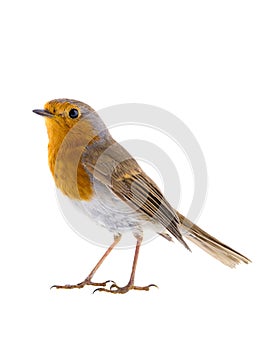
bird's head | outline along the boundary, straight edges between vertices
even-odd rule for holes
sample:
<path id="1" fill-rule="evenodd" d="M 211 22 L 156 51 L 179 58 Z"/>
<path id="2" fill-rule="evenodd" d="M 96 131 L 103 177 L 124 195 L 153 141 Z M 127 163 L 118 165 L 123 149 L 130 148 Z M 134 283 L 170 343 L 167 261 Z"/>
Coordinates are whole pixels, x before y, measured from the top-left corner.
<path id="1" fill-rule="evenodd" d="M 50 101 L 45 104 L 44 109 L 35 109 L 33 112 L 44 117 L 45 119 L 49 140 L 58 143 L 62 142 L 65 136 L 71 131 L 71 139 L 79 140 L 85 136 L 85 140 L 99 140 L 100 137 L 104 137 L 108 132 L 106 126 L 96 112 L 88 105 L 79 101 L 71 99 L 56 99 Z"/>

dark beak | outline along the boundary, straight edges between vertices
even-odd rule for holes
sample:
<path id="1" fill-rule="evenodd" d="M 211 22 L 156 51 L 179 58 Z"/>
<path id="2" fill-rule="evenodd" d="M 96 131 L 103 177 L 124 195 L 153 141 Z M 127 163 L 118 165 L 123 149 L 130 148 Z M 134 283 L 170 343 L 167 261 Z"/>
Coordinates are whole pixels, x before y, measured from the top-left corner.
<path id="1" fill-rule="evenodd" d="M 50 118 L 54 117 L 54 115 L 48 111 L 46 110 L 38 109 L 34 109 L 33 112 L 39 115 Z"/>

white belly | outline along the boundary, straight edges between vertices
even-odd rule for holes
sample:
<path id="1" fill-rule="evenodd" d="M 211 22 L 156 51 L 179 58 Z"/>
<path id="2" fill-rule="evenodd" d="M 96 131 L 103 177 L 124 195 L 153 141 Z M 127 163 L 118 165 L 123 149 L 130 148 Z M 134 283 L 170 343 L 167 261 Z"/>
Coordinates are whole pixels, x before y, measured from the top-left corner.
<path id="1" fill-rule="evenodd" d="M 149 222 L 144 220 L 142 214 L 129 206 L 104 185 L 97 181 L 94 181 L 94 194 L 93 198 L 89 201 L 79 200 L 73 200 L 74 204 L 92 219 L 102 226 L 106 228 L 110 231 L 116 233 L 123 233 L 129 231 L 135 233 L 140 231 L 144 228 L 141 226 Z"/>

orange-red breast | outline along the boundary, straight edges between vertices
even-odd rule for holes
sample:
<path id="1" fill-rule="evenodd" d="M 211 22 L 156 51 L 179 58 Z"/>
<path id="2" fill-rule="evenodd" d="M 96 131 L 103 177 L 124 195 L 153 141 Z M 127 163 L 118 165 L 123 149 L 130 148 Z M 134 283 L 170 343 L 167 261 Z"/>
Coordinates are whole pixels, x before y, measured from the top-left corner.
<path id="1" fill-rule="evenodd" d="M 155 183 L 144 172 L 133 157 L 118 143 L 111 136 L 105 125 L 97 113 L 87 104 L 72 99 L 56 99 L 45 104 L 44 109 L 35 109 L 34 112 L 45 117 L 49 141 L 48 150 L 48 156 L 49 166 L 58 189 L 91 218 L 113 233 L 113 242 L 86 279 L 78 284 L 61 286 L 57 285 L 53 287 L 69 289 L 81 288 L 87 285 L 101 286 L 96 290 L 114 293 L 125 293 L 131 289 L 142 290 L 149 290 L 151 285 L 140 287 L 134 285 L 134 278 L 140 246 L 143 238 L 143 228 L 147 225 L 168 240 L 172 240 L 171 234 L 190 251 L 184 239 L 186 238 L 229 267 L 233 267 L 241 262 L 249 264 L 250 260 L 205 232 L 174 209 L 165 198 Z M 121 238 L 121 234 L 129 232 L 136 237 L 137 241 L 131 275 L 129 281 L 125 287 L 119 287 L 114 281 L 109 289 L 105 287 L 108 281 L 100 283 L 92 281 L 94 274 L 105 259 Z M 111 204 L 106 206 L 102 205 L 104 201 Z M 169 233 L 161 233 L 166 229 Z"/>

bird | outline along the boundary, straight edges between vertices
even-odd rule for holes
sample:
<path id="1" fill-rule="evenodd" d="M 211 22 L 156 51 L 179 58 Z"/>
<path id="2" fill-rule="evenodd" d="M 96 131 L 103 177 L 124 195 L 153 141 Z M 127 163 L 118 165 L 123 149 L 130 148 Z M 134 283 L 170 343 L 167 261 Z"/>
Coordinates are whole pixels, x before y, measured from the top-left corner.
<path id="1" fill-rule="evenodd" d="M 154 284 L 139 286 L 135 285 L 135 275 L 140 248 L 143 240 L 143 231 L 147 227 L 169 241 L 178 240 L 189 252 L 191 250 L 186 240 L 196 244 L 206 252 L 227 266 L 233 268 L 241 262 L 248 264 L 251 260 L 207 233 L 173 208 L 156 184 L 142 169 L 132 155 L 120 144 L 114 140 L 105 124 L 96 111 L 87 104 L 73 99 L 60 98 L 49 101 L 44 105 L 44 109 L 34 109 L 33 112 L 44 117 L 48 136 L 48 164 L 58 190 L 69 199 L 72 204 L 87 215 L 87 220 L 92 219 L 112 233 L 112 243 L 86 278 L 82 282 L 75 284 L 55 285 L 51 288 L 62 289 L 82 288 L 88 285 L 97 287 L 94 291 L 105 292 L 115 294 L 123 294 L 133 290 L 149 291 L 151 287 L 158 287 Z M 94 275 L 111 252 L 121 240 L 122 235 L 127 233 L 133 235 L 136 240 L 134 256 L 129 280 L 125 286 L 120 286 L 112 280 L 101 282 L 94 282 Z M 110 281 L 112 286 L 107 287 Z"/>

